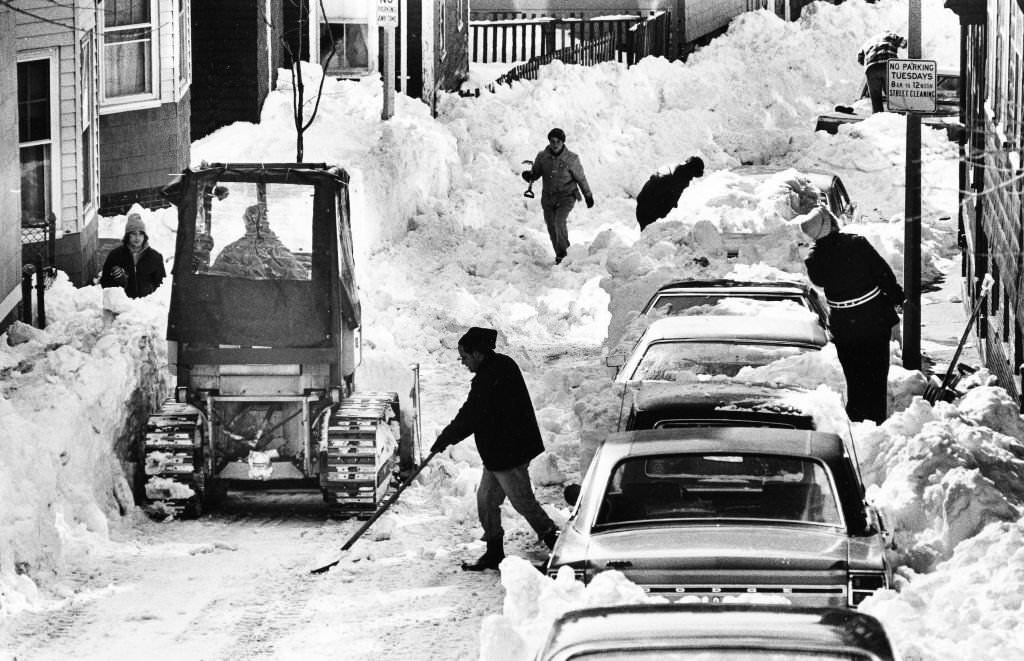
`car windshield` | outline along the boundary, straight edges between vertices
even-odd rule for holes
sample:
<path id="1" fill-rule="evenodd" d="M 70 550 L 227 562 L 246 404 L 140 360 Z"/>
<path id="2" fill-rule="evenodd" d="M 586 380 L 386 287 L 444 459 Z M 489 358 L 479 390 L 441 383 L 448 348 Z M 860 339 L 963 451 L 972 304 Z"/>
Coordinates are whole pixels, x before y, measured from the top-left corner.
<path id="1" fill-rule="evenodd" d="M 664 341 L 651 344 L 630 376 L 631 380 L 660 381 L 689 381 L 696 375 L 714 375 L 735 376 L 744 366 L 759 367 L 783 359 L 816 350 L 811 347 L 745 342 L 713 341 Z"/>
<path id="2" fill-rule="evenodd" d="M 666 519 L 754 519 L 842 526 L 842 522 L 836 497 L 824 465 L 812 459 L 760 454 L 674 454 L 627 458 L 615 468 L 606 487 L 599 513 L 597 525 Z"/>
<path id="3" fill-rule="evenodd" d="M 867 661 L 872 658 L 868 655 L 854 651 L 767 649 L 741 648 L 716 648 L 712 650 L 688 649 L 690 650 L 659 649 L 625 649 L 589 651 L 571 655 L 572 661 L 793 661 Z"/>
<path id="4" fill-rule="evenodd" d="M 668 316 L 684 314 L 700 314 L 704 310 L 709 310 L 703 314 L 709 313 L 712 308 L 720 307 L 719 303 L 726 299 L 746 299 L 754 301 L 788 303 L 795 308 L 807 310 L 809 307 L 804 297 L 798 294 L 768 293 L 761 294 L 755 293 L 732 294 L 724 293 L 667 293 L 658 295 L 652 307 Z"/>

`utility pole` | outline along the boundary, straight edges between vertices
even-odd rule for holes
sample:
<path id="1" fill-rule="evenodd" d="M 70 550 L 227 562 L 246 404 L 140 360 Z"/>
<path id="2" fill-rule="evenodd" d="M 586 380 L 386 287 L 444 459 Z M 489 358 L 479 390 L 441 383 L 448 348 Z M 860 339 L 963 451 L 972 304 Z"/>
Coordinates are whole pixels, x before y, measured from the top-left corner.
<path id="1" fill-rule="evenodd" d="M 920 344 L 921 326 L 920 296 L 921 292 L 921 121 L 918 112 L 906 111 L 905 227 L 904 256 L 904 287 L 906 298 L 904 305 L 902 354 L 904 369 L 919 370 L 921 366 Z M 908 59 L 921 59 L 921 0 L 909 0 Z"/>

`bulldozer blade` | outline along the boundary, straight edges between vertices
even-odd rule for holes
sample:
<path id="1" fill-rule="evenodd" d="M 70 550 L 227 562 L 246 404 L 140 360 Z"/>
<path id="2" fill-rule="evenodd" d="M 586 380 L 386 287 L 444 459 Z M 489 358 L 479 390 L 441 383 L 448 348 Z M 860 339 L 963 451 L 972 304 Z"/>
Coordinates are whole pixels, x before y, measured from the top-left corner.
<path id="1" fill-rule="evenodd" d="M 437 452 L 431 452 L 423 462 L 395 492 L 383 502 L 369 519 L 361 525 L 345 543 L 337 554 L 331 556 L 329 560 L 325 558 L 318 559 L 315 567 L 310 570 L 310 574 L 322 574 L 341 562 L 345 554 L 351 547 L 373 524 L 379 517 L 385 513 L 401 494 L 417 477 L 420 473 L 437 454 Z"/>

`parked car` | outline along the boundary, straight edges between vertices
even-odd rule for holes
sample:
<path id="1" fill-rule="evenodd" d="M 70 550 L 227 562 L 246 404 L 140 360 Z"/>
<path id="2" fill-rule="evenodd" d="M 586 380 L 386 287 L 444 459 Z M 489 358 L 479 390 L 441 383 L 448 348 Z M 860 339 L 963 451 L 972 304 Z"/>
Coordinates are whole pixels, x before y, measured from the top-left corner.
<path id="1" fill-rule="evenodd" d="M 844 225 L 853 220 L 857 205 L 852 201 L 842 180 L 836 173 L 822 170 L 799 170 L 799 174 L 809 180 L 821 193 L 821 200 Z M 767 234 L 760 232 L 722 232 L 721 234 L 727 257 L 734 258 L 738 256 L 744 246 L 757 246 Z M 731 172 L 752 183 L 763 182 L 793 167 L 770 165 L 748 165 L 735 168 Z"/>
<path id="2" fill-rule="evenodd" d="M 828 309 L 820 293 L 808 283 L 785 281 L 741 281 L 725 279 L 708 280 L 690 280 L 670 282 L 660 287 L 643 308 L 642 313 L 646 315 L 656 310 L 669 315 L 685 314 L 687 310 L 702 306 L 713 305 L 726 298 L 743 298 L 761 301 L 788 301 L 796 303 L 818 316 L 823 328 L 828 326 Z"/>
<path id="3" fill-rule="evenodd" d="M 695 375 L 734 376 L 745 366 L 760 367 L 781 359 L 819 350 L 828 342 L 825 332 L 815 317 L 808 315 L 750 317 L 717 315 L 673 316 L 653 321 L 643 333 L 628 356 L 613 353 L 605 359 L 609 367 L 621 367 L 614 378 L 617 382 L 690 380 Z"/>
<path id="4" fill-rule="evenodd" d="M 574 507 L 552 551 L 546 569 L 550 577 L 569 566 L 577 579 L 587 583 L 603 570 L 616 569 L 648 593 L 674 600 L 691 595 L 715 603 L 729 596 L 758 594 L 783 598 L 796 605 L 827 607 L 855 606 L 876 590 L 890 586 L 891 570 L 886 548 L 891 540 L 877 512 L 866 503 L 859 471 L 838 435 L 823 432 L 752 427 L 712 427 L 646 430 L 610 434 L 598 447 L 581 485 L 565 488 L 566 500 Z"/>
<path id="5" fill-rule="evenodd" d="M 960 106 L 960 76 L 957 70 L 938 70 L 936 76 L 936 109 L 934 113 L 921 115 L 922 124 L 934 128 L 945 130 L 949 140 L 956 142 L 964 135 L 965 127 L 959 120 Z M 833 111 L 819 115 L 816 121 L 815 131 L 823 130 L 831 134 L 836 134 L 840 125 L 862 121 L 872 114 L 870 101 L 864 101 L 869 98 L 866 83 L 862 90 L 861 99 L 852 106 L 836 106 Z M 888 99 L 883 96 L 883 101 L 884 107 L 888 112 Z"/>
<path id="6" fill-rule="evenodd" d="M 557 618 L 536 657 L 537 661 L 609 661 L 613 660 L 712 659 L 719 661 L 812 661 L 894 661 L 896 657 L 884 628 L 874 616 L 844 608 L 809 608 L 746 604 L 711 605 L 689 604 L 633 604 L 590 608 L 569 611 Z"/>
<path id="7" fill-rule="evenodd" d="M 813 430 L 815 425 L 812 413 L 796 404 L 786 402 L 787 396 L 803 394 L 802 390 L 754 384 L 728 382 L 724 383 L 702 383 L 698 389 L 689 385 L 669 384 L 646 384 L 632 392 L 628 412 L 620 425 L 620 431 L 643 429 L 664 429 L 723 426 L 749 426 Z"/>

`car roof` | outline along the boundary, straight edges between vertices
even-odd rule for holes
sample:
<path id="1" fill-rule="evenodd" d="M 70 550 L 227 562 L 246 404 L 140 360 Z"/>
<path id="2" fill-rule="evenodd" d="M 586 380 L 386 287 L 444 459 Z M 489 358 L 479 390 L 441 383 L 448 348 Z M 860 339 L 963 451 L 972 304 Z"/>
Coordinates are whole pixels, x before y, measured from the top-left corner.
<path id="1" fill-rule="evenodd" d="M 831 188 L 834 180 L 839 177 L 836 173 L 822 170 L 797 168 L 790 166 L 768 165 L 745 165 L 731 170 L 731 172 L 742 176 L 762 179 L 766 179 L 783 171 L 794 170 L 806 178 L 815 186 L 823 191 Z"/>
<path id="2" fill-rule="evenodd" d="M 769 428 L 733 427 L 707 427 L 646 430 L 610 433 L 604 440 L 604 446 L 611 448 L 620 447 L 618 454 L 624 457 L 643 456 L 654 454 L 747 453 L 814 457 L 830 463 L 841 460 L 844 455 L 844 441 L 836 434 L 825 432 Z"/>
<path id="3" fill-rule="evenodd" d="M 815 346 L 820 347 L 826 344 L 827 338 L 817 318 L 812 315 L 762 315 L 753 317 L 736 315 L 680 315 L 667 317 L 653 321 L 641 337 L 648 344 L 664 340 L 687 341 L 711 340 L 734 341 L 745 341 Z"/>
<path id="4" fill-rule="evenodd" d="M 568 658 L 568 652 L 612 646 L 627 647 L 631 641 L 649 648 L 689 642 L 696 649 L 712 648 L 733 639 L 755 646 L 759 642 L 768 646 L 782 646 L 789 642 L 798 648 L 853 649 L 866 651 L 883 660 L 893 659 L 893 650 L 883 627 L 875 617 L 852 609 L 832 608 L 812 608 L 781 605 L 745 604 L 629 604 L 568 611 L 555 620 L 539 659 L 546 661 L 560 652 L 567 654 L 556 658 Z"/>
<path id="5" fill-rule="evenodd" d="M 726 279 L 711 279 L 707 280 L 688 280 L 674 281 L 663 285 L 658 289 L 658 293 L 664 293 L 670 290 L 677 289 L 687 292 L 692 290 L 701 289 L 742 289 L 749 288 L 763 290 L 784 292 L 805 293 L 809 288 L 808 284 L 792 281 L 745 281 Z"/>

